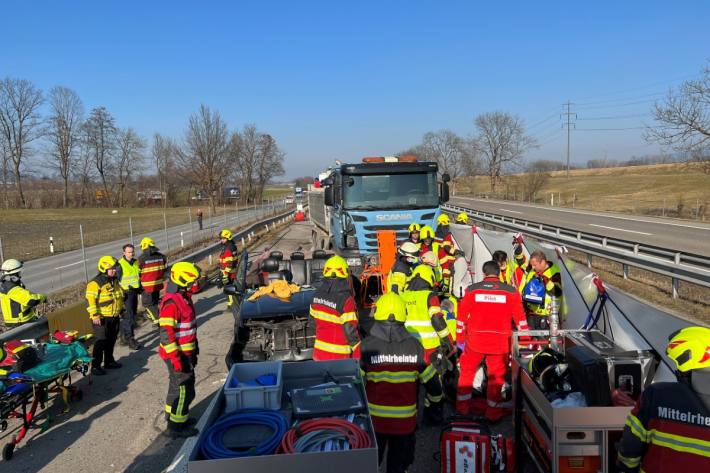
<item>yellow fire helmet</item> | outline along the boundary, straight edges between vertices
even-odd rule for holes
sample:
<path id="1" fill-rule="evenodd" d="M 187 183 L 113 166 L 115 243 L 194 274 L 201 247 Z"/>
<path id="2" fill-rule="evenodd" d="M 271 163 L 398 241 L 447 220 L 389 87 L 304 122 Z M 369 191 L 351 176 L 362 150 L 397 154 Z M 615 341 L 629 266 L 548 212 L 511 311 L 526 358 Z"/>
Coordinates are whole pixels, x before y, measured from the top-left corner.
<path id="1" fill-rule="evenodd" d="M 429 238 L 434 239 L 435 237 L 435 233 L 433 229 L 429 226 L 427 225 L 421 226 L 420 237 L 423 240 Z"/>
<path id="2" fill-rule="evenodd" d="M 409 278 L 410 281 L 414 279 L 415 277 L 419 277 L 429 284 L 429 286 L 434 287 L 435 283 L 435 275 L 433 269 L 429 265 L 425 264 L 420 264 L 413 270 L 411 275 Z"/>
<path id="3" fill-rule="evenodd" d="M 450 219 L 448 215 L 448 214 L 443 213 L 441 214 L 440 214 L 437 220 L 438 225 L 449 225 L 450 223 Z"/>
<path id="4" fill-rule="evenodd" d="M 181 287 L 189 287 L 200 277 L 200 271 L 193 263 L 182 261 L 174 264 L 171 268 L 170 279 L 176 284 Z"/>
<path id="5" fill-rule="evenodd" d="M 231 240 L 233 236 L 232 232 L 228 229 L 224 228 L 226 229 L 221 230 L 220 235 L 219 233 L 220 238 L 224 238 L 228 240 Z"/>
<path id="6" fill-rule="evenodd" d="M 348 270 L 349 268 L 347 262 L 342 257 L 335 255 L 326 260 L 323 271 L 323 276 L 330 278 L 343 278 L 343 279 L 348 277 Z"/>
<path id="7" fill-rule="evenodd" d="M 142 250 L 146 250 L 150 247 L 154 247 L 155 245 L 153 239 L 149 237 L 144 237 L 140 242 L 140 247 Z"/>
<path id="8" fill-rule="evenodd" d="M 467 224 L 469 219 L 468 214 L 464 213 L 466 212 L 462 212 L 457 215 L 456 220 L 457 223 Z"/>
<path id="9" fill-rule="evenodd" d="M 99 272 L 104 273 L 115 266 L 117 262 L 115 258 L 111 256 L 102 256 L 98 262 L 98 268 Z"/>
<path id="10" fill-rule="evenodd" d="M 418 223 L 414 222 L 410 224 L 408 228 L 409 233 L 418 232 L 421 230 L 421 225 Z"/>
<path id="11" fill-rule="evenodd" d="M 406 320 L 406 309 L 404 301 L 398 294 L 391 292 L 384 294 L 376 301 L 375 306 L 374 319 L 380 321 L 387 321 L 392 317 L 398 322 L 404 323 Z"/>
<path id="12" fill-rule="evenodd" d="M 710 367 L 710 329 L 698 326 L 691 326 L 680 330 L 672 334 L 669 338 L 669 343 L 666 350 L 667 355 L 676 363 L 678 370 L 685 373 L 692 370 L 706 368 Z"/>

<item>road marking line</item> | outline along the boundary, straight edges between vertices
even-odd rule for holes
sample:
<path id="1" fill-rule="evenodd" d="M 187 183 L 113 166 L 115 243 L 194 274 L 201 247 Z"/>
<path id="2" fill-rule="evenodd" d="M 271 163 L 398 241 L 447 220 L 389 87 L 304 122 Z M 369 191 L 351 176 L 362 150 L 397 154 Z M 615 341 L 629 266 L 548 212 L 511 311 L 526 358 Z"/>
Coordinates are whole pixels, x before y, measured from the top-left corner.
<path id="1" fill-rule="evenodd" d="M 511 205 L 530 208 L 560 212 L 571 213 L 579 215 L 588 215 L 623 220 L 652 224 L 657 224 L 710 231 L 710 228 L 706 227 L 662 221 L 657 221 L 638 218 L 634 218 L 622 216 L 612 215 L 584 210 L 563 209 L 516 203 L 509 203 L 505 202 L 506 205 Z M 493 204 L 493 202 L 488 202 L 484 199 L 460 196 L 462 197 L 454 197 L 460 199 L 470 200 Z"/>
<path id="2" fill-rule="evenodd" d="M 84 260 L 80 260 L 80 261 L 62 266 L 54 268 L 56 270 L 62 269 L 76 265 L 80 264 L 84 262 Z"/>
<path id="3" fill-rule="evenodd" d="M 588 225 L 613 230 L 639 234 L 649 236 L 653 235 L 654 234 L 644 232 L 628 230 L 620 228 L 601 225 L 595 224 L 590 224 Z"/>
<path id="4" fill-rule="evenodd" d="M 520 214 L 523 212 L 516 211 L 500 208 L 499 209 L 501 211 L 507 212 L 509 213 Z"/>

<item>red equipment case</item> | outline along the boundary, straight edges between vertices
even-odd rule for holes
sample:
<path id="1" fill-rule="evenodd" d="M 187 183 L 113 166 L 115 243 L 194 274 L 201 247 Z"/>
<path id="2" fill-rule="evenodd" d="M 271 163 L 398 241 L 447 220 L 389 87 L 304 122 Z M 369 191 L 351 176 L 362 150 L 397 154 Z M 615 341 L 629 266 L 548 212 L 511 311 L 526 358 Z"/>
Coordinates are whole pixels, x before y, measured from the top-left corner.
<path id="1" fill-rule="evenodd" d="M 441 473 L 491 473 L 491 437 L 487 425 L 478 422 L 461 420 L 452 422 L 445 427 L 441 434 Z"/>

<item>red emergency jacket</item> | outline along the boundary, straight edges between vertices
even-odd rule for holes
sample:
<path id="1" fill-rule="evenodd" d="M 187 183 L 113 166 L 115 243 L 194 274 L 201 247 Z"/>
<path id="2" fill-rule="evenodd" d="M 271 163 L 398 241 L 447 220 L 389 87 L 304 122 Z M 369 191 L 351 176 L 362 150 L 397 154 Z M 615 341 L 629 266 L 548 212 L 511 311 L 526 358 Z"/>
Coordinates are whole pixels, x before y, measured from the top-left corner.
<path id="1" fill-rule="evenodd" d="M 145 292 L 150 293 L 162 290 L 167 258 L 154 247 L 148 247 L 141 255 L 138 260 L 140 269 L 140 282 Z"/>
<path id="2" fill-rule="evenodd" d="M 484 280 L 469 287 L 459 305 L 457 319 L 457 340 L 465 340 L 466 349 L 485 354 L 503 354 L 510 352 L 510 339 L 514 325 L 520 330 L 527 330 L 527 323 L 520 295 L 514 287 L 500 282 L 497 276 L 487 276 Z"/>
<path id="3" fill-rule="evenodd" d="M 354 299 L 350 293 L 347 280 L 343 279 L 325 278 L 316 290 L 310 309 L 310 314 L 315 321 L 316 331 L 316 338 L 314 344 L 313 359 L 317 361 L 360 357 L 360 342 L 358 332 L 357 306 Z"/>
<path id="4" fill-rule="evenodd" d="M 184 355 L 189 356 L 198 353 L 198 345 L 196 331 L 197 327 L 195 310 L 189 295 L 177 290 L 174 283 L 169 283 L 168 289 L 161 302 L 159 314 L 160 339 L 159 354 L 162 359 L 166 360 Z"/>
<path id="5" fill-rule="evenodd" d="M 223 282 L 227 283 L 236 279 L 236 269 L 238 265 L 238 253 L 236 245 L 233 240 L 227 240 L 219 256 L 219 265 L 222 276 Z"/>

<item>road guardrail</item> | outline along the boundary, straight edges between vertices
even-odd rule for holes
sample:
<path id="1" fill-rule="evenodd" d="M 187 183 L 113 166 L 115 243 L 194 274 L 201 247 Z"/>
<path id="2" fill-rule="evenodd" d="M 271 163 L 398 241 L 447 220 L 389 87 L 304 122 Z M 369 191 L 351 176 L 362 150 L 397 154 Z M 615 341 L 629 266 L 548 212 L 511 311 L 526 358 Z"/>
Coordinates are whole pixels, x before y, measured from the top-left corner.
<path id="1" fill-rule="evenodd" d="M 710 258 L 700 255 L 672 250 L 609 237 L 604 235 L 580 231 L 533 221 L 518 217 L 512 217 L 455 205 L 445 204 L 442 209 L 453 214 L 464 212 L 477 221 L 512 232 L 520 232 L 536 239 L 584 252 L 587 256 L 590 267 L 592 255 L 622 263 L 624 278 L 628 277 L 629 266 L 639 268 L 671 278 L 673 297 L 677 299 L 680 280 L 710 288 Z"/>

